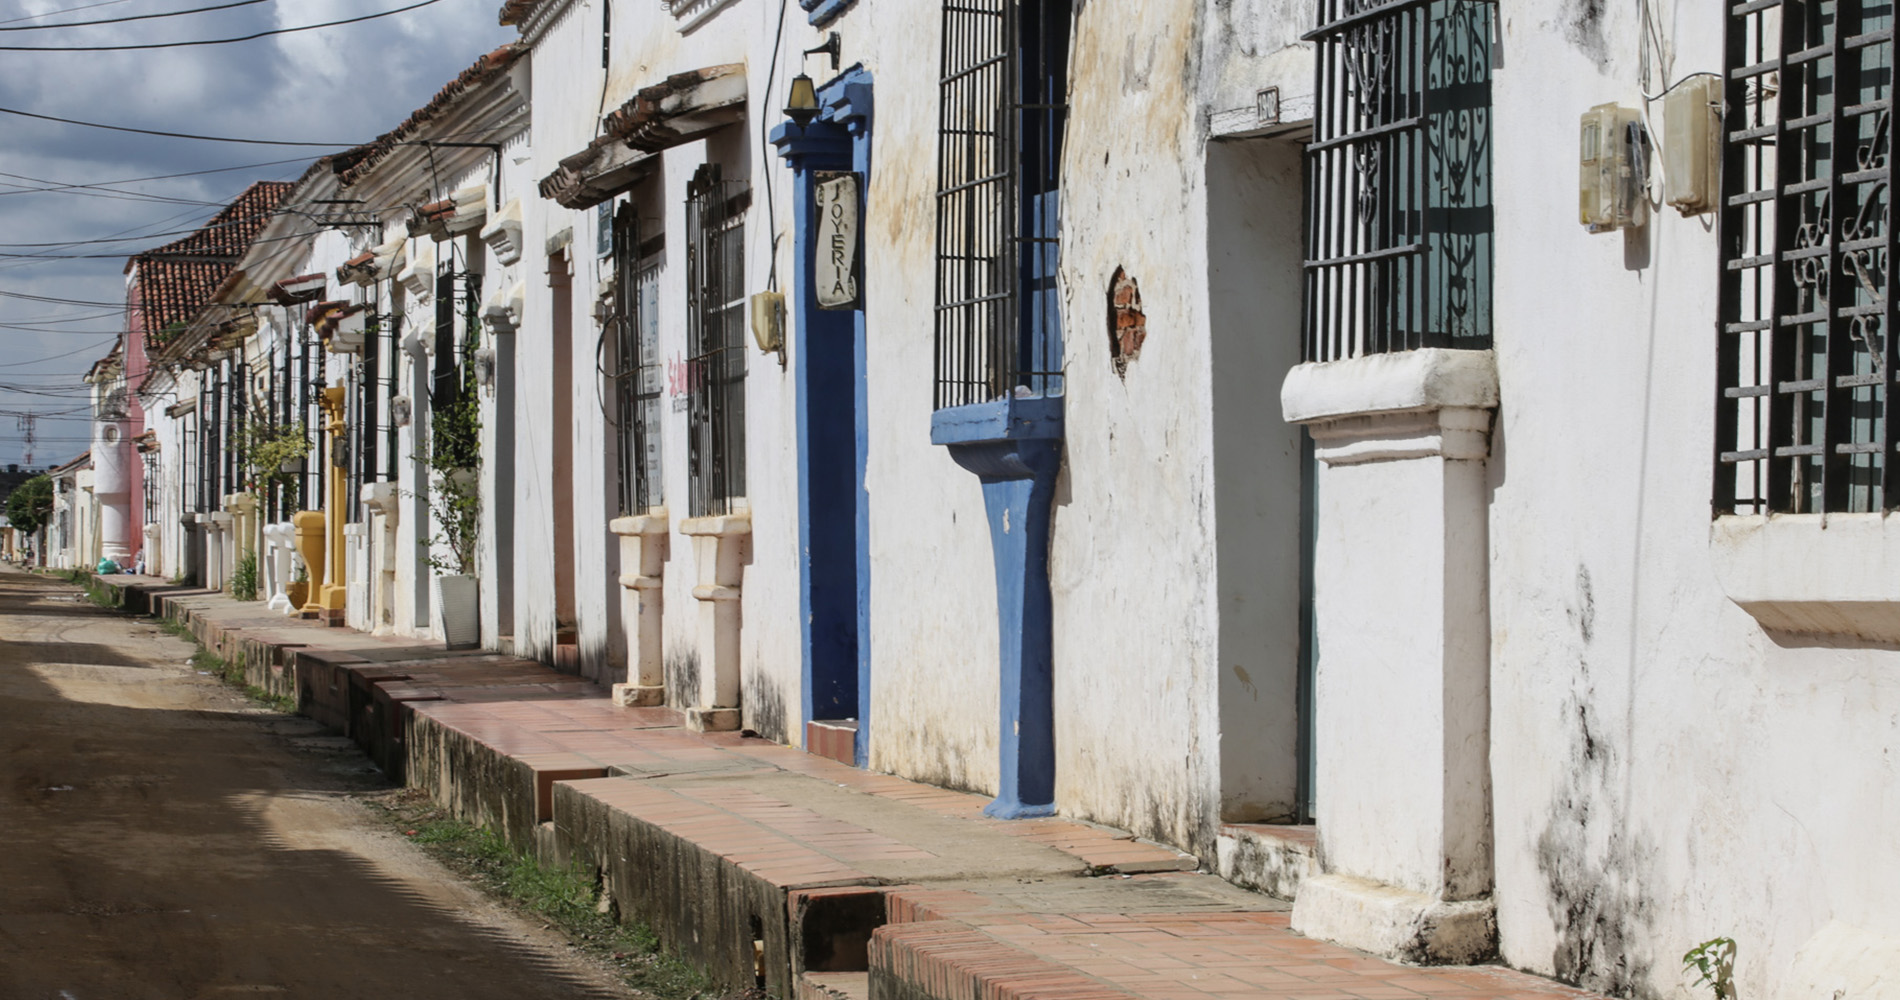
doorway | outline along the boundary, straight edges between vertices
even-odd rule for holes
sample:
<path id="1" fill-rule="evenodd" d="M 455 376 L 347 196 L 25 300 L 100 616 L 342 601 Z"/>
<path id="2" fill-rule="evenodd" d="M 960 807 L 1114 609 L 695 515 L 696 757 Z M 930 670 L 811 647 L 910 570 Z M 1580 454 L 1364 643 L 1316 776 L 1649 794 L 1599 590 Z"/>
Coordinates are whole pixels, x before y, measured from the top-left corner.
<path id="1" fill-rule="evenodd" d="M 1278 386 L 1299 360 L 1303 273 L 1303 159 L 1300 143 L 1280 138 L 1211 141 L 1207 148 L 1208 241 L 1219 622 L 1220 819 L 1225 824 L 1304 823 L 1311 817 L 1310 650 L 1312 449 L 1303 428 L 1283 421 Z"/>

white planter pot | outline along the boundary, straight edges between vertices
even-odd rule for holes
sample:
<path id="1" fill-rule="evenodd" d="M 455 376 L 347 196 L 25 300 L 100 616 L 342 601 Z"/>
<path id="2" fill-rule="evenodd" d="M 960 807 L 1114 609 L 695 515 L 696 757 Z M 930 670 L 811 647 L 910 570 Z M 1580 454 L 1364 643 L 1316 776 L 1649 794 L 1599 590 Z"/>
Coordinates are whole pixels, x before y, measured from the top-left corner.
<path id="1" fill-rule="evenodd" d="M 478 578 L 470 575 L 442 575 L 437 578 L 438 604 L 445 646 L 449 650 L 478 648 L 480 644 L 480 611 Z"/>

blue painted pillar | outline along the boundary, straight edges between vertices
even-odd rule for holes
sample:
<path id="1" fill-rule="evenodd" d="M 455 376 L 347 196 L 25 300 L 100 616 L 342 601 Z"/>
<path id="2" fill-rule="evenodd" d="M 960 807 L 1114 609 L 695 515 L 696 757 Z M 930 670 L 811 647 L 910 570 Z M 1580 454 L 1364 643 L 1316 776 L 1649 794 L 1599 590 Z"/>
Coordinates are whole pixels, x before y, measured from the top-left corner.
<path id="1" fill-rule="evenodd" d="M 948 447 L 955 462 L 980 477 L 990 529 L 996 582 L 1000 667 L 999 720 L 1000 783 L 998 797 L 985 808 L 985 814 L 1005 819 L 1051 815 L 1054 810 L 1055 757 L 1053 728 L 1052 615 L 1048 560 L 1054 482 L 1060 466 L 1064 403 L 1061 396 L 1032 396 L 943 409 L 933 414 L 932 441 Z"/>
<path id="2" fill-rule="evenodd" d="M 803 671 L 801 721 L 856 718 L 854 757 L 859 767 L 867 763 L 870 726 L 868 497 L 863 486 L 867 460 L 865 314 L 863 309 L 819 309 L 812 280 L 817 255 L 815 197 L 818 171 L 854 171 L 860 176 L 860 196 L 868 188 L 872 77 L 856 67 L 819 89 L 820 116 L 806 127 L 785 121 L 772 132 L 772 141 L 793 172 L 794 266 L 789 282 L 798 463 L 801 623 Z"/>

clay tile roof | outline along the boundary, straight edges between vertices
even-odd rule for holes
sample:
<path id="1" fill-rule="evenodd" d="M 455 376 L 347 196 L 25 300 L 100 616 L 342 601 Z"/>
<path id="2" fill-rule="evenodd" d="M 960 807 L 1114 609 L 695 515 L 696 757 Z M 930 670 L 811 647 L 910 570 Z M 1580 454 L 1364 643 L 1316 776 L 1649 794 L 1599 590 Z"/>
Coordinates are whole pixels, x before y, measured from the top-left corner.
<path id="1" fill-rule="evenodd" d="M 173 324 L 189 322 L 210 300 L 235 269 L 235 265 L 294 185 L 288 182 L 260 182 L 252 185 L 194 234 L 130 258 L 127 268 L 136 267 L 139 299 L 147 342 Z"/>
<path id="2" fill-rule="evenodd" d="M 505 26 L 518 24 L 528 17 L 547 0 L 507 0 L 500 9 L 498 23 Z"/>
<path id="3" fill-rule="evenodd" d="M 425 125 L 454 106 L 466 92 L 494 78 L 511 66 L 522 50 L 510 43 L 484 55 L 441 89 L 429 103 L 417 110 L 394 129 L 361 146 L 332 157 L 332 168 L 346 187 L 358 181 L 401 143 L 410 138 Z"/>

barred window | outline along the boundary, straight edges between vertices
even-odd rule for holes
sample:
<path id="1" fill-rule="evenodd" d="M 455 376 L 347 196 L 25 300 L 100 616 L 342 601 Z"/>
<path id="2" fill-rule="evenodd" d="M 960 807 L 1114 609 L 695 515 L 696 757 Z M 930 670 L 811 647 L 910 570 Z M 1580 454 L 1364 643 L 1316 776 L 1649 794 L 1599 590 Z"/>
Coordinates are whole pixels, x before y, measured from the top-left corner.
<path id="1" fill-rule="evenodd" d="M 1321 361 L 1431 347 L 1483 349 L 1490 347 L 1493 244 L 1491 165 L 1491 47 L 1495 12 L 1492 0 L 1319 0 L 1319 27 L 1305 37 L 1317 44 L 1315 131 L 1307 151 L 1308 221 L 1304 300 L 1304 360 Z"/>
<path id="2" fill-rule="evenodd" d="M 1071 14 L 1070 0 L 949 0 L 944 4 L 939 107 L 935 353 L 935 408 L 986 402 L 1010 393 L 1061 394 L 1062 342 L 1056 283 L 1059 222 L 1059 167 L 1067 107 L 1067 69 Z"/>
<path id="3" fill-rule="evenodd" d="M 1785 3 L 1727 1 L 1725 135 L 1722 185 L 1715 513 L 1876 512 L 1894 507 L 1896 471 L 1885 416 L 1895 358 L 1887 326 L 1887 290 L 1894 280 L 1889 186 L 1894 137 L 1890 122 L 1894 67 L 1892 0 L 1795 0 Z"/>
<path id="4" fill-rule="evenodd" d="M 621 206 L 613 219 L 611 237 L 615 276 L 611 339 L 614 351 L 611 368 L 618 442 L 616 451 L 620 514 L 642 513 L 664 503 L 662 476 L 660 419 L 664 372 L 658 341 L 658 287 L 660 239 L 642 241 L 637 211 L 629 202 Z"/>
<path id="5" fill-rule="evenodd" d="M 745 496 L 745 377 L 744 214 L 750 195 L 742 183 L 722 181 L 717 164 L 705 164 L 696 173 L 689 186 L 687 203 L 689 384 L 688 443 L 690 517 L 730 514 L 736 500 Z"/>

